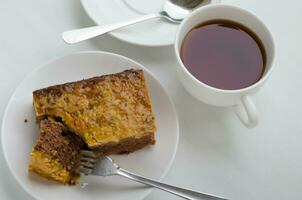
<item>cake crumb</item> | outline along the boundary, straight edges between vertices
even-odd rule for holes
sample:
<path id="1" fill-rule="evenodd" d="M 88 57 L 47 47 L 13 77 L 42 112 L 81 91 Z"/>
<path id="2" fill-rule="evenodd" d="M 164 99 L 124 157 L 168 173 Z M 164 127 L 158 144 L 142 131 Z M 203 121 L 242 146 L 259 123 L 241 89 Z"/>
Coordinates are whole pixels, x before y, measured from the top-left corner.
<path id="1" fill-rule="evenodd" d="M 84 182 L 82 182 L 81 184 L 80 182 L 80 187 L 83 189 L 87 187 L 88 183 Z"/>
<path id="2" fill-rule="evenodd" d="M 27 123 L 29 121 L 26 119 L 24 119 L 24 123 Z"/>

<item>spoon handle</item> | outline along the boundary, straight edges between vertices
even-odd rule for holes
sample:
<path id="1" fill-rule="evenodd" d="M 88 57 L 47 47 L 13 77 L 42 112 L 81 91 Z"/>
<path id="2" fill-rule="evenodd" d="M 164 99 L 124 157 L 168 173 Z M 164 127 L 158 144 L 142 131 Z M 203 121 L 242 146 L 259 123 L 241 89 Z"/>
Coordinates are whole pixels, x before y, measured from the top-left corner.
<path id="1" fill-rule="evenodd" d="M 144 184 L 148 186 L 156 187 L 157 188 L 173 194 L 188 200 L 226 200 L 226 199 L 198 192 L 181 188 L 162 183 L 152 180 L 136 175 L 121 168 L 119 168 L 116 173 L 119 175 L 137 182 Z"/>
<path id="2" fill-rule="evenodd" d="M 146 15 L 143 16 L 135 19 L 129 20 L 122 22 L 105 25 L 96 26 L 85 28 L 72 30 L 63 32 L 62 35 L 64 41 L 69 44 L 73 44 L 82 41 L 101 35 L 109 32 L 123 27 L 141 22 L 155 18 L 163 17 L 164 16 L 160 13 L 155 13 Z"/>

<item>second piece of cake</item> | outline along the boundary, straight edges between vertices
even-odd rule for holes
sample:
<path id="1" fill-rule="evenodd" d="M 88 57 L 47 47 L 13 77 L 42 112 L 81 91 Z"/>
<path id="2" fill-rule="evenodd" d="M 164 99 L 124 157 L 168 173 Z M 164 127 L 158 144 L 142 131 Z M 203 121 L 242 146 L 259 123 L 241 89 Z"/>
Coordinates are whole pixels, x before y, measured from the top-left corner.
<path id="1" fill-rule="evenodd" d="M 45 119 L 40 121 L 39 128 L 39 134 L 38 139 L 31 153 L 30 157 L 29 166 L 29 170 L 34 172 L 48 179 L 54 180 L 60 182 L 64 184 L 68 184 L 72 185 L 77 183 L 80 176 L 77 170 L 77 166 L 80 159 L 80 152 L 83 144 L 80 138 L 72 133 L 68 132 L 62 124 L 51 119 Z"/>
<path id="2" fill-rule="evenodd" d="M 156 128 L 152 111 L 150 99 L 142 70 L 132 70 L 134 69 L 115 74 L 102 76 L 75 82 L 58 85 L 38 90 L 33 92 L 35 112 L 38 120 L 42 119 L 49 116 L 62 120 L 62 122 L 69 130 L 78 134 L 91 149 L 96 149 L 105 154 L 122 153 L 128 153 L 141 148 L 149 144 L 155 144 L 154 134 Z"/>

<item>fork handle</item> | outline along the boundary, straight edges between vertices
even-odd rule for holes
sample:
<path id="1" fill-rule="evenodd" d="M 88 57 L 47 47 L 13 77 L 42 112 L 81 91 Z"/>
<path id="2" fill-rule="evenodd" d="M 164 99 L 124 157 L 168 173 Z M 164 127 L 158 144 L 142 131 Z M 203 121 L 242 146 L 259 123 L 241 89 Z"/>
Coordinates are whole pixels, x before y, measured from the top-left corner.
<path id="1" fill-rule="evenodd" d="M 198 192 L 177 187 L 162 183 L 152 180 L 136 175 L 121 168 L 120 167 L 117 171 L 117 175 L 119 175 L 137 182 L 144 184 L 148 186 L 156 187 L 157 188 L 176 195 L 185 199 L 194 200 L 226 200 L 226 199 Z"/>

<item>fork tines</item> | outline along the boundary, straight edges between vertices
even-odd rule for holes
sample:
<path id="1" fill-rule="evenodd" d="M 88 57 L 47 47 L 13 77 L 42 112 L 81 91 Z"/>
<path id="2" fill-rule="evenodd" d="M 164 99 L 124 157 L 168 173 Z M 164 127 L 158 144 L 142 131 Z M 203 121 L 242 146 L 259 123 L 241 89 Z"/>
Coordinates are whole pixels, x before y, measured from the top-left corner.
<path id="1" fill-rule="evenodd" d="M 95 152 L 87 150 L 82 150 L 81 153 L 80 163 L 78 168 L 79 172 L 84 174 L 87 175 L 91 174 L 95 166 L 95 164 L 97 160 L 99 157 L 99 155 Z"/>

